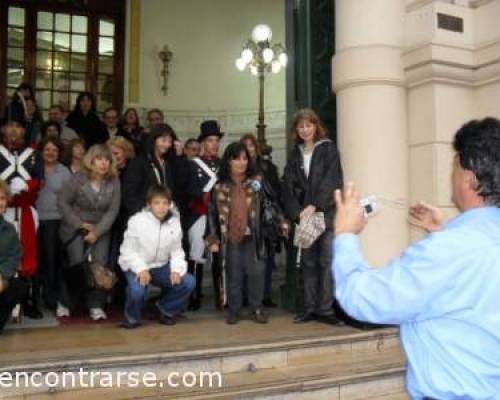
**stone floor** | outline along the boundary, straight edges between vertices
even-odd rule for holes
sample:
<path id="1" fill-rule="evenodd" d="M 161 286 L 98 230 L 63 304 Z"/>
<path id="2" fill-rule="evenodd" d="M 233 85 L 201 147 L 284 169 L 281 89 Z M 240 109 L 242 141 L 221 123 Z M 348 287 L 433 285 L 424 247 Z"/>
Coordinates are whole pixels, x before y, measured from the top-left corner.
<path id="1" fill-rule="evenodd" d="M 187 313 L 174 327 L 163 326 L 154 321 L 146 321 L 143 327 L 133 330 L 125 330 L 112 323 L 89 323 L 80 325 L 14 330 L 7 330 L 0 337 L 0 368 L 10 364 L 55 359 L 77 359 L 84 353 L 86 357 L 99 356 L 113 356 L 175 351 L 183 351 L 207 348 L 213 348 L 254 344 L 280 342 L 294 339 L 322 337 L 326 335 L 356 335 L 361 331 L 350 327 L 337 327 L 315 322 L 304 324 L 293 324 L 293 315 L 280 310 L 272 310 L 269 324 L 260 325 L 248 320 L 243 320 L 237 325 L 229 326 L 224 321 L 222 312 Z"/>

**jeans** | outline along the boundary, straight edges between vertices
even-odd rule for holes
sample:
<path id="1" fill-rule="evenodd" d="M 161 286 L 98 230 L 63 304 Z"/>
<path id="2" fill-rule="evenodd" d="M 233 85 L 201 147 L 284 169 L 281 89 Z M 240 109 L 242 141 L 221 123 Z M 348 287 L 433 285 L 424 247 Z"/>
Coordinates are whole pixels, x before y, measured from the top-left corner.
<path id="1" fill-rule="evenodd" d="M 189 297 L 195 286 L 195 281 L 192 275 L 187 273 L 183 276 L 180 284 L 173 286 L 170 281 L 170 274 L 171 272 L 169 264 L 149 270 L 151 277 L 151 283 L 161 289 L 161 296 L 158 302 L 157 306 L 161 313 L 168 317 L 173 317 L 185 310 Z M 137 323 L 140 321 L 142 308 L 146 302 L 148 291 L 148 286 L 141 286 L 137 279 L 137 275 L 129 269 L 126 274 L 127 283 L 125 309 L 124 316 L 128 323 Z"/>

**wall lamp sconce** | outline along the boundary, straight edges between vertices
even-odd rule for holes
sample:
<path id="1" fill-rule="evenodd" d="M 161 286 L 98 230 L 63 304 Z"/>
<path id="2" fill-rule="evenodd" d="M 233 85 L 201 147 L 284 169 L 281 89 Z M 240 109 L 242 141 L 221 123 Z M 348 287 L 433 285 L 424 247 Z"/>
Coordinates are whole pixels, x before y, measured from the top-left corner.
<path id="1" fill-rule="evenodd" d="M 162 79 L 162 83 L 161 90 L 163 95 L 167 95 L 168 90 L 168 86 L 169 66 L 172 59 L 173 55 L 168 46 L 169 45 L 164 45 L 158 55 L 162 63 L 162 68 L 160 74 Z"/>

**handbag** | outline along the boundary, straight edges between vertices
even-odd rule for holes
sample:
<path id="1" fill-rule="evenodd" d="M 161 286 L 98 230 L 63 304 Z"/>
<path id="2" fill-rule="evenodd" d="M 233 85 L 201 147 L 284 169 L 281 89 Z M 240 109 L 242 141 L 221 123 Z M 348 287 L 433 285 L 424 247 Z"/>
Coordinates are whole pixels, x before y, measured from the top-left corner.
<path id="1" fill-rule="evenodd" d="M 68 284 L 69 288 L 75 290 L 82 288 L 82 281 L 84 287 L 89 290 L 97 289 L 107 291 L 111 291 L 117 281 L 116 273 L 106 266 L 92 260 L 92 246 L 86 246 L 83 256 L 81 261 L 75 264 L 70 265 L 66 250 L 70 244 L 84 233 L 80 230 L 77 230 L 71 238 L 67 242 L 62 245 L 66 260 L 66 268 L 63 269 L 63 277 Z"/>

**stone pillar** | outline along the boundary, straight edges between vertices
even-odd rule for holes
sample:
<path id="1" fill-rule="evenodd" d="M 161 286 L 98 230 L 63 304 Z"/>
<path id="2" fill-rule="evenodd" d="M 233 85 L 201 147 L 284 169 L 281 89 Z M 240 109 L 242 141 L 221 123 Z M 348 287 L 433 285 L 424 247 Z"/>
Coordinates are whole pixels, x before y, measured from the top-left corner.
<path id="1" fill-rule="evenodd" d="M 407 121 L 407 98 L 402 57 L 404 6 L 402 0 L 336 0 L 336 54 L 333 60 L 333 79 L 337 100 L 338 140 L 346 181 L 353 181 L 364 195 L 373 194 L 386 199 L 408 201 L 408 144 Z M 372 217 L 362 235 L 364 253 L 370 263 L 379 266 L 398 254 L 409 244 L 409 230 L 407 222 L 407 210 L 384 206 L 379 214 Z"/>

